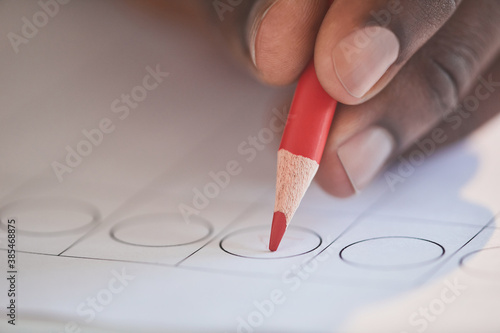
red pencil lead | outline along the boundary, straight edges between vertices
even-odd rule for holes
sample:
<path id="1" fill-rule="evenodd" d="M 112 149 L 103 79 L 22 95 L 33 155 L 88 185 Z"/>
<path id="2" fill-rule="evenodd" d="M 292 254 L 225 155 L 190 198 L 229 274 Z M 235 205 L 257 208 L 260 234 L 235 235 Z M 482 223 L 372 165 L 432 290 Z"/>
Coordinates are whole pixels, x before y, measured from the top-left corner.
<path id="1" fill-rule="evenodd" d="M 269 249 L 271 251 L 276 251 L 280 244 L 285 232 L 287 227 L 286 218 L 285 214 L 281 212 L 275 212 L 273 216 L 271 232 L 270 238 Z"/>

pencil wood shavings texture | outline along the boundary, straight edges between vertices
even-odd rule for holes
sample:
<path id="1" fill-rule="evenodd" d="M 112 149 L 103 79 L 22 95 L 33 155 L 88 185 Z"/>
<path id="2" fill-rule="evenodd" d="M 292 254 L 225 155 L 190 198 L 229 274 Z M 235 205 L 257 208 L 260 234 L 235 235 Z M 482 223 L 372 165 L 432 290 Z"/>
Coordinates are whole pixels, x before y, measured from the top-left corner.
<path id="1" fill-rule="evenodd" d="M 286 216 L 287 225 L 291 220 L 305 193 L 318 169 L 319 165 L 316 161 L 302 156 L 296 155 L 284 149 L 278 150 L 278 165 L 276 191 L 276 198 L 274 212 L 281 212 Z"/>

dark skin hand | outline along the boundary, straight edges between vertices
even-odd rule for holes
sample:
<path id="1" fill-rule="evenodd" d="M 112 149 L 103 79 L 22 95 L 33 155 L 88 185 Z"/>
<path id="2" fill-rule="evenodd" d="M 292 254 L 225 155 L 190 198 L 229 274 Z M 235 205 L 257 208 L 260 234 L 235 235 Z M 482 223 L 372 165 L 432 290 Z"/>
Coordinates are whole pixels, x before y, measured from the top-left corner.
<path id="1" fill-rule="evenodd" d="M 195 17 L 210 16 L 212 21 L 226 36 L 236 54 L 246 56 L 248 66 L 262 82 L 274 85 L 286 85 L 295 82 L 313 55 L 318 78 L 324 89 L 341 103 L 338 107 L 316 180 L 330 194 L 340 197 L 347 197 L 366 187 L 387 165 L 393 163 L 402 154 L 409 156 L 417 150 L 424 151 L 452 142 L 466 135 L 496 115 L 500 110 L 500 0 L 335 0 L 330 7 L 328 0 L 220 0 L 225 6 L 215 6 L 216 1 L 200 1 L 190 0 L 185 2 L 184 12 L 196 13 Z M 235 48 L 238 43 L 244 47 Z"/>
<path id="2" fill-rule="evenodd" d="M 339 106 L 316 180 L 327 191 L 335 196 L 344 197 L 354 194 L 356 189 L 362 189 L 387 165 L 425 136 L 440 145 L 472 130 L 500 111 L 500 107 L 489 107 L 493 99 L 497 101 L 500 88 L 500 74 L 488 67 L 499 62 L 500 40 L 500 0 L 433 0 L 427 1 L 405 0 L 336 0 L 329 9 L 327 1 L 315 0 L 307 1 L 277 0 L 263 17 L 252 18 L 261 21 L 252 49 L 259 77 L 264 81 L 273 84 L 286 84 L 295 81 L 313 53 L 318 77 L 325 90 L 344 105 Z M 490 83 L 480 84 L 479 76 Z M 464 103 L 461 109 L 456 110 L 460 103 Z M 473 105 L 479 99 L 480 105 Z"/>

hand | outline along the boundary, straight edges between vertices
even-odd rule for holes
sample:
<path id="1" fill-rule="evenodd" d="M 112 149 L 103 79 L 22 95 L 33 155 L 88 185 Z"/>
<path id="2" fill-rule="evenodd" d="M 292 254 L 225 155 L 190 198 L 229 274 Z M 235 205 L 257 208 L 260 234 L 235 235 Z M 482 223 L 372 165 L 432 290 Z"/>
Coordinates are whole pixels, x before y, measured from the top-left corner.
<path id="1" fill-rule="evenodd" d="M 405 151 L 410 163 L 420 163 L 442 145 L 464 135 L 494 116 L 500 109 L 500 0 L 335 0 L 330 8 L 328 0 L 257 0 L 251 9 L 248 1 L 232 0 L 234 10 L 218 11 L 218 15 L 237 17 L 239 7 L 246 17 L 247 44 L 252 65 L 259 78 L 268 84 L 285 85 L 296 80 L 313 54 L 318 77 L 325 90 L 342 104 L 338 108 L 316 180 L 327 191 L 335 196 L 346 197 L 365 187 L 388 164 L 396 160 Z M 390 186 L 395 187 L 402 179 L 386 177 Z"/>

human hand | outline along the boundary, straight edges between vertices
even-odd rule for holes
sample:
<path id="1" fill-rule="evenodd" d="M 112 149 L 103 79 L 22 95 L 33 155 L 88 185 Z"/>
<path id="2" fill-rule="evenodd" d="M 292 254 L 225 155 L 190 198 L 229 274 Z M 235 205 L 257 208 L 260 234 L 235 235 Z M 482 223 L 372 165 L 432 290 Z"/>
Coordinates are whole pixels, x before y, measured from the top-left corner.
<path id="1" fill-rule="evenodd" d="M 339 105 L 316 179 L 327 192 L 340 197 L 346 197 L 365 187 L 388 164 L 397 160 L 399 155 L 406 152 L 411 162 L 419 163 L 433 153 L 437 147 L 464 135 L 494 116 L 500 109 L 490 102 L 500 98 L 500 0 L 335 0 L 330 8 L 327 0 L 260 0 L 253 2 L 237 0 L 228 1 L 229 7 L 213 8 L 221 20 L 226 22 L 238 17 L 238 8 L 246 19 L 246 42 L 251 65 L 259 78 L 268 84 L 285 85 L 296 80 L 314 53 L 316 71 L 323 88 L 343 105 Z M 399 178 L 386 179 L 390 186 L 397 186 Z"/>

